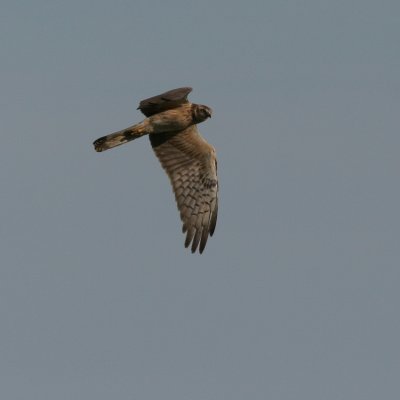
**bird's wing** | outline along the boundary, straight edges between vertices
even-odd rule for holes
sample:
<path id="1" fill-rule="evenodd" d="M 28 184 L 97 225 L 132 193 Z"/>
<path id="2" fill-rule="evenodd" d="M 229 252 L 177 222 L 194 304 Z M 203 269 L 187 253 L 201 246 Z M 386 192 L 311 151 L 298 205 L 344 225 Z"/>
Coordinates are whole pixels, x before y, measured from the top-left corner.
<path id="1" fill-rule="evenodd" d="M 183 87 L 181 88 L 174 89 L 161 94 L 141 101 L 138 108 L 146 117 L 156 114 L 160 112 L 175 108 L 184 103 L 188 103 L 188 95 L 193 89 L 189 87 Z"/>
<path id="2" fill-rule="evenodd" d="M 218 207 L 218 194 L 217 165 L 215 149 L 202 138 L 195 124 L 182 131 L 174 133 L 151 134 L 149 137 L 154 151 L 170 179 L 183 225 L 183 232 L 186 233 L 185 247 L 191 246 L 191 251 L 195 252 L 198 247 L 201 254 L 204 249 L 209 235 L 213 235 L 216 226 Z"/>

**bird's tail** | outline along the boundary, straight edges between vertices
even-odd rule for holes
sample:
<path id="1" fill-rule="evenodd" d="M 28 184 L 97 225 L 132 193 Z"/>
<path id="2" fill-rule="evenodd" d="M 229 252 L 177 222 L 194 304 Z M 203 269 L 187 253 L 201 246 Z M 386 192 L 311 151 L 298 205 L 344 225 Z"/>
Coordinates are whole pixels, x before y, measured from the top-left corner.
<path id="1" fill-rule="evenodd" d="M 97 152 L 101 152 L 123 144 L 133 140 L 142 136 L 149 133 L 148 128 L 146 123 L 142 122 L 122 130 L 99 138 L 93 142 L 94 147 Z"/>

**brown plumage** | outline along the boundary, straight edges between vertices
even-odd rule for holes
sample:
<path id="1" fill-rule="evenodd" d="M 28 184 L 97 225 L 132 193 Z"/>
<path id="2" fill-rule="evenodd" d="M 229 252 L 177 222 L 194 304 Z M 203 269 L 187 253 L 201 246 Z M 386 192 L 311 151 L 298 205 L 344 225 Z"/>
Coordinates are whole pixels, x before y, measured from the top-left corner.
<path id="1" fill-rule="evenodd" d="M 216 226 L 218 207 L 218 192 L 217 165 L 215 149 L 202 138 L 197 129 L 197 124 L 204 121 L 211 116 L 212 110 L 207 106 L 189 103 L 187 97 L 192 88 L 178 88 L 141 101 L 138 107 L 147 118 L 141 122 L 125 129 L 100 138 L 93 143 L 96 151 L 100 152 L 121 145 L 144 135 L 148 134 L 154 151 L 170 179 L 183 225 L 183 232 L 186 233 L 185 247 L 191 246 L 191 251 L 195 252 L 198 247 L 201 254 L 204 249 L 209 235 L 213 235 Z"/>

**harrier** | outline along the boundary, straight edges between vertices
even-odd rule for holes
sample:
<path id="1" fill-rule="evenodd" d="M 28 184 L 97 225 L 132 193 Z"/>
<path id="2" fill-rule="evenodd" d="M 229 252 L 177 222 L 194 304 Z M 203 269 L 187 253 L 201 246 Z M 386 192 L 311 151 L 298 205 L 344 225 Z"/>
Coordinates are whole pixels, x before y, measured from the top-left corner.
<path id="1" fill-rule="evenodd" d="M 183 224 L 182 231 L 186 233 L 185 248 L 191 246 L 192 254 L 198 249 L 201 254 L 206 246 L 208 237 L 213 235 L 217 221 L 218 203 L 217 163 L 215 149 L 202 138 L 197 129 L 197 124 L 202 122 L 211 117 L 212 111 L 208 106 L 190 103 L 187 98 L 193 88 L 185 87 L 168 91 L 159 95 L 141 101 L 138 108 L 146 117 L 142 122 L 122 130 L 97 139 L 93 144 L 98 153 L 123 144 L 145 135 L 149 135 L 151 145 L 162 166 L 169 177 Z"/>

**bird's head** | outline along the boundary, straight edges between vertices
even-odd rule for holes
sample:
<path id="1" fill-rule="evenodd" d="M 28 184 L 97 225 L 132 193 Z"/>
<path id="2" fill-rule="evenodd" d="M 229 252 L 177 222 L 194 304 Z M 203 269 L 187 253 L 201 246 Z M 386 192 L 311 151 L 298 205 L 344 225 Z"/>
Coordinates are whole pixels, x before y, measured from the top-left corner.
<path id="1" fill-rule="evenodd" d="M 193 118 L 196 124 L 204 121 L 212 116 L 212 110 L 210 107 L 203 105 L 197 104 L 193 104 Z"/>

